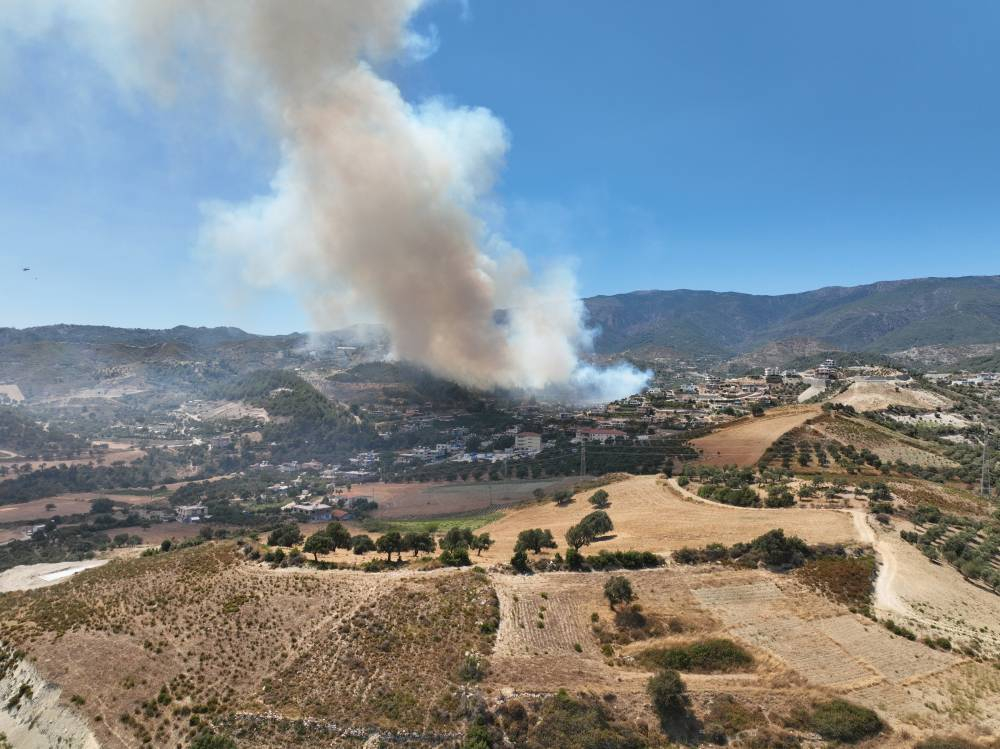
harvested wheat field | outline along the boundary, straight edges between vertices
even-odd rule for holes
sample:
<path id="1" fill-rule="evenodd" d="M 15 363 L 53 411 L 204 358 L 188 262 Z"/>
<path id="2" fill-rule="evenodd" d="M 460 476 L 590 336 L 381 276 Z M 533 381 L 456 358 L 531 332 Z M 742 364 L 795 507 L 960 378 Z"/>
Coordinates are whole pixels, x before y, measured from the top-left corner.
<path id="1" fill-rule="evenodd" d="M 34 520 L 45 520 L 55 515 L 64 516 L 89 513 L 92 500 L 100 497 L 107 497 L 115 502 L 133 506 L 142 506 L 157 503 L 166 504 L 163 497 L 137 494 L 111 494 L 96 492 L 76 492 L 19 503 L 0 506 L 0 523 L 26 522 Z"/>
<path id="2" fill-rule="evenodd" d="M 855 542 L 859 540 L 850 516 L 845 513 L 799 508 L 769 509 L 736 508 L 693 498 L 657 476 L 636 476 L 603 487 L 610 497 L 611 506 L 606 510 L 614 523 L 614 531 L 609 537 L 586 548 L 586 554 L 602 550 L 646 550 L 665 555 L 684 546 L 701 546 L 715 542 L 727 544 L 749 540 L 777 526 L 811 543 Z M 482 558 L 487 561 L 508 561 L 511 555 L 519 531 L 530 528 L 550 529 L 563 548 L 565 532 L 594 508 L 586 500 L 594 490 L 578 493 L 570 505 L 559 506 L 552 502 L 541 502 L 510 511 L 502 518 L 479 529 L 491 534 L 496 543 Z"/>
<path id="3" fill-rule="evenodd" d="M 809 419 L 821 413 L 820 407 L 816 405 L 798 405 L 771 409 L 764 416 L 741 419 L 706 436 L 692 440 L 692 444 L 701 454 L 700 462 L 712 465 L 752 465 L 760 459 L 766 449 L 777 439 L 787 432 L 802 425 Z"/>
<path id="4" fill-rule="evenodd" d="M 953 405 L 951 401 L 944 397 L 928 391 L 898 382 L 890 381 L 855 381 L 843 392 L 830 399 L 830 402 L 854 407 L 857 411 L 873 411 L 884 410 L 894 405 L 931 410 L 948 408 Z"/>
<path id="5" fill-rule="evenodd" d="M 543 693 L 563 689 L 613 695 L 618 708 L 637 721 L 647 718 L 643 690 L 650 671 L 638 662 L 644 650 L 722 637 L 742 644 L 754 656 L 751 666 L 726 673 L 686 673 L 684 677 L 694 704 L 704 712 L 720 697 L 762 706 L 772 719 L 817 696 L 838 695 L 877 710 L 892 727 L 919 734 L 936 730 L 943 719 L 953 727 L 1000 729 L 993 712 L 1000 704 L 1000 675 L 992 667 L 897 636 L 876 622 L 854 613 L 801 582 L 795 575 L 709 565 L 628 572 L 645 620 L 643 628 L 622 632 L 600 592 L 608 573 L 558 573 L 531 576 L 491 575 L 500 601 L 500 625 L 486 689 L 494 694 Z M 898 737 L 882 739 L 879 746 L 912 746 Z M 944 685 L 955 686 L 950 695 Z"/>
<path id="6" fill-rule="evenodd" d="M 469 481 L 418 483 L 383 483 L 359 485 L 354 493 L 373 496 L 379 505 L 374 517 L 388 519 L 414 519 L 431 518 L 464 513 L 473 513 L 530 500 L 536 490 L 550 492 L 573 485 L 574 479 L 509 480 L 502 483 Z"/>

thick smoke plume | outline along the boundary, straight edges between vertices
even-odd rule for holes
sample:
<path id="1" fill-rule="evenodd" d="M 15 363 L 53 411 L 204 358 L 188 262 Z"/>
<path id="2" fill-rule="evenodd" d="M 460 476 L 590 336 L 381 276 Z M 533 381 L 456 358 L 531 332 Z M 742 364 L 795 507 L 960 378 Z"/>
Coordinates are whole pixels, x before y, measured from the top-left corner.
<path id="1" fill-rule="evenodd" d="M 320 331 L 341 326 L 362 317 L 375 318 L 389 328 L 395 355 L 467 384 L 537 389 L 570 385 L 594 399 L 618 397 L 639 387 L 646 379 L 627 368 L 596 370 L 581 364 L 579 354 L 587 349 L 591 338 L 571 275 L 557 272 L 533 281 L 522 255 L 489 231 L 491 189 L 509 146 L 504 124 L 487 109 L 452 106 L 438 99 L 412 104 L 378 70 L 389 62 L 417 58 L 433 52 L 434 40 L 413 32 L 410 23 L 426 0 L 102 0 L 24 0 L 7 19 L 8 27 L 27 35 L 58 28 L 89 49 L 127 91 L 145 93 L 167 102 L 183 99 L 190 80 L 210 80 L 225 103 L 261 115 L 280 142 L 282 158 L 269 193 L 242 204 L 214 204 L 207 207 L 201 242 L 210 251 L 235 262 L 245 282 L 257 286 L 279 285 L 294 288 Z M 507 310 L 498 323 L 497 309 Z"/>

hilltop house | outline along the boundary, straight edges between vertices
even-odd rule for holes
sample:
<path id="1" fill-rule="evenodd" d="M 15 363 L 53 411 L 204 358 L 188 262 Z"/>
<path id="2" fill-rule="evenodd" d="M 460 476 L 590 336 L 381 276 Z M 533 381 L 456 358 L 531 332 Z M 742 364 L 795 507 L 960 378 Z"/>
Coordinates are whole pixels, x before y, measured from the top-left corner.
<path id="1" fill-rule="evenodd" d="M 334 508 L 320 501 L 308 503 L 301 503 L 291 502 L 283 506 L 282 511 L 294 514 L 308 522 L 327 522 L 333 519 Z"/>

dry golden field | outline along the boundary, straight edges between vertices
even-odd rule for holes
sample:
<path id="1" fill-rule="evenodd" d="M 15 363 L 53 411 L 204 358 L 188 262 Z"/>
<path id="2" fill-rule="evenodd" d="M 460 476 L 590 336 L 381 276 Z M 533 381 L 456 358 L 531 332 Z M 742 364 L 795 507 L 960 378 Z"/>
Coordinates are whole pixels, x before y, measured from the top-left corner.
<path id="1" fill-rule="evenodd" d="M 672 486 L 661 476 L 638 476 L 603 487 L 610 495 L 611 506 L 607 511 L 616 527 L 610 537 L 587 548 L 587 554 L 601 550 L 648 550 L 665 555 L 684 546 L 701 546 L 715 542 L 727 544 L 748 540 L 776 527 L 781 527 L 789 534 L 799 535 L 809 543 L 858 541 L 850 516 L 843 513 L 797 508 L 775 509 L 744 509 L 699 500 Z M 509 511 L 499 520 L 483 527 L 480 531 L 489 532 L 497 544 L 482 556 L 487 561 L 505 561 L 510 558 L 518 532 L 527 528 L 550 529 L 562 548 L 566 530 L 594 508 L 586 501 L 593 489 L 577 494 L 573 503 L 561 508 L 552 502 L 541 502 Z"/>
<path id="2" fill-rule="evenodd" d="M 743 418 L 706 436 L 695 439 L 692 443 L 701 455 L 700 462 L 712 465 L 752 465 L 758 461 L 766 449 L 777 439 L 787 432 L 801 425 L 821 412 L 818 405 L 798 405 L 777 408 L 767 411 L 764 416 Z"/>

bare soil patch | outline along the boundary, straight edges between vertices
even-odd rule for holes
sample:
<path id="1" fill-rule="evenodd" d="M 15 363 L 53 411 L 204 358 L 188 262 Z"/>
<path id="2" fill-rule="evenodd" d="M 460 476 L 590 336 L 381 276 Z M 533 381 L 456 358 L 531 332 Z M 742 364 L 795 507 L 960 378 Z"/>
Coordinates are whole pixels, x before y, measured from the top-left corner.
<path id="1" fill-rule="evenodd" d="M 851 384 L 845 391 L 830 399 L 830 402 L 851 406 L 860 411 L 884 410 L 893 405 L 929 409 L 948 408 L 953 405 L 950 400 L 931 392 L 897 382 L 880 382 L 858 381 Z"/>
<path id="2" fill-rule="evenodd" d="M 107 497 L 116 502 L 134 506 L 144 506 L 164 501 L 163 497 L 143 495 L 124 495 L 95 492 L 81 492 L 65 494 L 21 503 L 0 506 L 0 524 L 15 522 L 43 521 L 55 515 L 64 516 L 89 512 L 92 500 L 99 497 Z M 55 505 L 55 509 L 48 509 L 48 505 Z"/>

